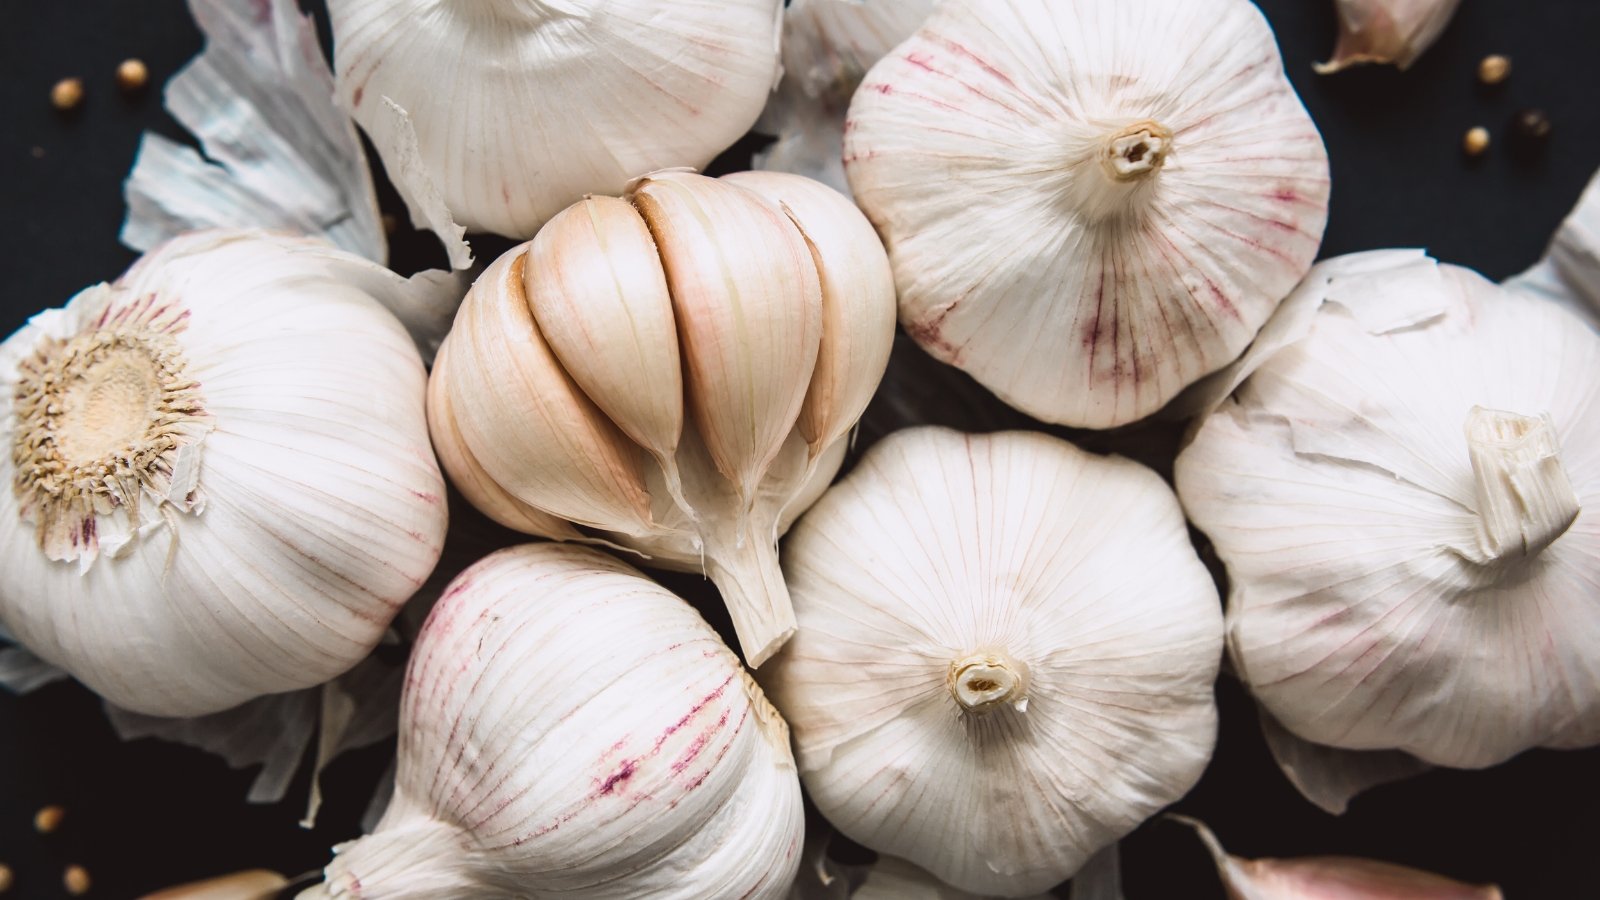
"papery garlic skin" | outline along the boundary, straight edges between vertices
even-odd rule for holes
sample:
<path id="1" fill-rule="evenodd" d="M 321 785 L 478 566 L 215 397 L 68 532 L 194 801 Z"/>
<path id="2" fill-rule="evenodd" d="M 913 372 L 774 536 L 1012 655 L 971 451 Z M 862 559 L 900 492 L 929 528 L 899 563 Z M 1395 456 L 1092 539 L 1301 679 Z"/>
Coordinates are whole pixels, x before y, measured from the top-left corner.
<path id="1" fill-rule="evenodd" d="M 40 314 L 0 346 L 0 392 L 5 398 L 0 469 L 0 620 L 24 645 L 120 706 L 150 715 L 189 716 L 215 712 L 255 697 L 320 684 L 367 656 L 400 606 L 427 577 L 440 553 L 446 522 L 443 482 L 427 441 L 423 404 L 425 373 L 411 337 L 359 282 L 384 270 L 320 241 L 246 231 L 210 231 L 179 238 L 148 254 L 116 282 L 87 289 L 64 308 Z M 106 470 L 113 481 L 85 477 Z"/>
<path id="2" fill-rule="evenodd" d="M 1185 386 L 1235 358 L 1314 261 L 1325 224 L 1329 186 L 1327 157 L 1316 129 L 1284 75 L 1273 34 L 1258 10 L 1246 0 L 999 0 L 947 0 L 914 36 L 873 67 L 852 101 L 846 130 L 845 166 L 855 197 L 891 249 L 903 326 L 930 354 L 969 373 L 1010 404 L 1044 421 L 1095 428 L 1123 425 L 1154 412 Z"/>
<path id="3" fill-rule="evenodd" d="M 527 239 L 551 216 L 588 193 L 620 193 L 640 173 L 673 166 L 703 166 L 750 129 L 777 78 L 781 0 L 680 0 L 666 5 L 648 0 L 333 0 L 329 5 L 340 97 L 368 133 L 391 173 L 398 171 L 401 137 L 384 99 L 401 106 L 414 130 L 421 171 L 438 191 L 456 222 L 470 229 Z M 404 177 L 396 185 L 415 211 L 419 207 Z"/>
<path id="4" fill-rule="evenodd" d="M 1332 74 L 1354 65 L 1373 63 L 1392 64 L 1403 71 L 1437 40 L 1456 12 L 1461 0 L 1336 0 L 1339 22 L 1339 36 L 1331 59 L 1314 67 L 1319 74 Z"/>
<path id="5" fill-rule="evenodd" d="M 1191 519 L 1210 537 L 1229 571 L 1229 649 L 1241 679 L 1284 728 L 1309 741 L 1354 750 L 1400 749 L 1433 764 L 1472 768 L 1493 765 L 1531 747 L 1577 748 L 1600 743 L 1600 615 L 1591 582 L 1600 565 L 1600 421 L 1591 398 L 1600 387 L 1600 337 L 1559 306 L 1505 292 L 1469 270 L 1414 262 L 1399 255 L 1387 282 L 1381 269 L 1333 279 L 1287 314 L 1300 322 L 1298 333 L 1286 332 L 1226 405 L 1207 418 L 1175 466 L 1178 490 Z M 1350 268 L 1343 258 L 1322 265 Z"/>
<path id="6" fill-rule="evenodd" d="M 762 671 L 763 685 L 792 726 L 802 778 L 817 807 L 842 833 L 875 850 L 909 860 L 964 892 L 1015 897 L 1043 891 L 1074 874 L 1090 856 L 1190 789 L 1209 760 L 1218 722 L 1212 693 L 1222 648 L 1222 617 L 1214 584 L 1192 549 L 1175 498 L 1155 473 L 1123 459 L 1095 457 L 1052 437 L 1022 431 L 971 437 L 940 428 L 916 428 L 885 438 L 799 521 L 785 547 L 785 565 L 800 627 L 791 643 Z"/>
<path id="7" fill-rule="evenodd" d="M 430 378 L 430 420 L 445 471 L 475 505 L 507 527 L 562 540 L 597 540 L 638 551 L 653 565 L 705 572 L 716 582 L 729 608 L 746 661 L 758 667 L 791 635 L 795 623 L 777 561 L 777 539 L 839 469 L 848 437 L 886 368 L 894 332 L 894 286 L 887 258 L 870 225 L 846 198 L 815 182 L 785 173 L 744 173 L 717 179 L 686 172 L 659 172 L 638 180 L 626 198 L 588 197 L 558 215 L 530 242 L 512 249 L 489 267 L 470 291 Z"/>
<path id="8" fill-rule="evenodd" d="M 374 834 L 338 847 L 323 884 L 302 897 L 459 900 L 559 895 L 583 898 L 783 897 L 798 868 L 803 834 L 801 799 L 784 724 L 727 648 L 691 607 L 635 570 L 595 550 L 541 543 L 498 552 L 457 578 L 424 627 L 411 660 L 403 701 L 395 798 Z"/>

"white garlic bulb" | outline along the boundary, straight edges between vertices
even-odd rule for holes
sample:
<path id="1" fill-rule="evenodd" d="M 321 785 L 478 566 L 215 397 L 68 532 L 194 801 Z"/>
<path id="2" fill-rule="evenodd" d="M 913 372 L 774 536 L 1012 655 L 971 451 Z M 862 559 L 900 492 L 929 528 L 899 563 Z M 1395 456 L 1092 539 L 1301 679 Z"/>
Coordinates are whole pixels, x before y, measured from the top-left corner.
<path id="1" fill-rule="evenodd" d="M 322 884 L 301 897 L 441 900 L 561 896 L 579 898 L 783 898 L 800 864 L 803 827 L 801 800 L 785 725 L 719 638 L 691 607 L 635 570 L 597 550 L 539 543 L 497 552 L 455 580 L 423 628 L 409 667 L 402 703 L 396 795 L 375 833 L 339 847 Z"/>
<path id="2" fill-rule="evenodd" d="M 776 0 L 507 0 L 330 0 L 339 94 L 379 151 L 397 186 L 419 220 L 420 190 L 410 184 L 416 173 L 438 192 L 455 221 L 469 229 L 530 238 L 544 221 L 589 193 L 621 193 L 629 180 L 645 172 L 672 166 L 703 166 L 750 129 L 779 75 L 778 38 L 783 3 Z M 407 148 L 402 119 L 414 130 L 415 148 Z M 398 121 L 386 101 L 400 109 Z"/>
<path id="3" fill-rule="evenodd" d="M 762 672 L 764 686 L 793 728 L 802 779 L 818 808 L 842 833 L 870 848 L 907 859 L 957 888 L 976 894 L 1016 896 L 1039 892 L 1073 875 L 1092 855 L 1189 790 L 1209 760 L 1218 721 L 1212 693 L 1222 650 L 1222 616 L 1215 585 L 1190 545 L 1176 498 L 1156 474 L 1124 459 L 1089 455 L 1056 438 L 1022 431 L 972 437 L 939 427 L 899 431 L 877 445 L 799 521 L 785 548 L 785 565 L 800 627 L 791 643 Z"/>
<path id="4" fill-rule="evenodd" d="M 507 527 L 558 539 L 600 539 L 640 551 L 655 565 L 707 572 L 725 596 L 747 662 L 757 667 L 793 632 L 794 620 L 777 561 L 777 537 L 818 494 L 842 462 L 847 437 L 887 366 L 894 330 L 894 289 L 886 256 L 869 224 L 845 197 L 809 179 L 767 171 L 715 178 L 669 171 L 641 179 L 627 199 L 591 196 L 552 219 L 533 241 L 511 250 L 489 267 L 466 298 L 432 374 L 430 416 L 444 468 L 470 501 Z"/>
<path id="5" fill-rule="evenodd" d="M 122 707 L 152 715 L 185 716 L 214 712 L 258 696 L 321 684 L 347 670 L 369 653 L 402 603 L 422 584 L 440 554 L 446 522 L 444 485 L 428 444 L 423 405 L 425 372 L 410 336 L 364 285 L 404 286 L 405 279 L 320 241 L 245 231 L 212 231 L 173 240 L 147 255 L 116 282 L 88 288 L 63 309 L 44 312 L 0 345 L 0 436 L 7 449 L 0 464 L 0 621 L 21 643 Z"/>
<path id="6" fill-rule="evenodd" d="M 964 370 L 1007 402 L 1044 421 L 1099 429 L 1124 424 L 1151 414 L 1188 384 L 1235 359 L 1315 259 L 1326 220 L 1329 167 L 1319 134 L 1285 77 L 1271 28 L 1249 0 L 946 0 L 915 35 L 873 67 L 851 104 L 845 139 L 845 168 L 857 201 L 884 237 L 894 268 L 903 326 L 930 354 Z"/>
<path id="7" fill-rule="evenodd" d="M 1175 466 L 1178 490 L 1190 517 L 1212 540 L 1229 573 L 1229 650 L 1240 678 L 1281 725 L 1305 740 L 1353 750 L 1399 749 L 1437 765 L 1487 767 L 1531 747 L 1577 748 L 1600 743 L 1600 679 L 1595 678 L 1600 625 L 1593 583 L 1600 560 L 1600 419 L 1592 400 L 1600 385 L 1600 337 L 1556 305 L 1512 294 L 1463 269 L 1435 265 L 1420 254 L 1391 251 L 1345 257 L 1319 265 L 1269 328 L 1275 338 L 1230 377 L 1248 381 L 1203 423 Z"/>
<path id="8" fill-rule="evenodd" d="M 1455 14 L 1461 0 L 1336 0 L 1339 23 L 1339 34 L 1332 58 L 1315 66 L 1317 73 L 1330 74 L 1354 65 L 1370 63 L 1391 64 L 1404 71 L 1436 41 Z"/>

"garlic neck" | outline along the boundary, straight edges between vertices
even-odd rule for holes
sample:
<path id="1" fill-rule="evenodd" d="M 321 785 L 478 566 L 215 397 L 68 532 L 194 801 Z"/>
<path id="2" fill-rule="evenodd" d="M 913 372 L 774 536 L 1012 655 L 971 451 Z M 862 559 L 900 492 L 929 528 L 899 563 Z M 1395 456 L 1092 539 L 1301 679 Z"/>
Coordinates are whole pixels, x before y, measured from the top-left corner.
<path id="1" fill-rule="evenodd" d="M 1467 416 L 1465 429 L 1474 477 L 1479 521 L 1477 547 L 1462 554 L 1479 565 L 1516 562 L 1533 557 L 1564 534 L 1578 517 L 1580 503 L 1560 458 L 1560 440 L 1548 415 L 1532 416 L 1474 407 Z"/>
<path id="2" fill-rule="evenodd" d="M 1161 169 L 1171 148 L 1172 133 L 1159 123 L 1148 119 L 1132 123 L 1109 133 L 1102 138 L 1099 159 L 1103 173 L 1114 183 L 1125 184 L 1150 178 Z"/>
<path id="3" fill-rule="evenodd" d="M 1144 119 L 1110 127 L 1080 137 L 1071 167 L 1067 198 L 1074 211 L 1088 220 L 1096 222 L 1135 214 L 1144 207 L 1161 171 L 1173 149 L 1173 132 L 1152 119 Z"/>
<path id="4" fill-rule="evenodd" d="M 1028 673 L 1027 667 L 1001 651 L 980 651 L 951 662 L 947 681 L 952 696 L 964 712 L 982 714 L 1004 705 L 1011 705 L 1019 711 L 1025 710 L 1027 699 Z"/>

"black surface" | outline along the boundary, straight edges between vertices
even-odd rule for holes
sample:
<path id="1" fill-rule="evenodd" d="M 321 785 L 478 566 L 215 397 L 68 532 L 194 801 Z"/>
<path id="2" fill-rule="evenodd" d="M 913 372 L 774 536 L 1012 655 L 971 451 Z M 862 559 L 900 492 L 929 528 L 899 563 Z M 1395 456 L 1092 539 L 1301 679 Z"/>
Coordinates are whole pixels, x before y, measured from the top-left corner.
<path id="1" fill-rule="evenodd" d="M 1600 161 L 1600 107 L 1594 50 L 1600 46 L 1600 5 L 1590 0 L 1468 0 L 1440 42 L 1407 74 L 1380 67 L 1319 78 L 1309 68 L 1334 42 L 1333 0 L 1265 0 L 1261 4 L 1279 33 L 1287 68 L 1324 134 L 1333 162 L 1334 192 L 1323 256 L 1386 246 L 1419 246 L 1500 279 L 1531 264 Z M 176 881 L 257 865 L 293 873 L 320 866 L 333 842 L 348 838 L 386 757 L 381 747 L 346 758 L 330 773 L 331 794 L 316 832 L 298 829 L 299 801 L 252 809 L 241 802 L 251 777 L 198 752 L 150 742 L 118 744 L 90 695 L 74 685 L 56 685 L 24 699 L 0 695 L 0 859 L 17 874 L 10 898 L 60 898 L 60 870 L 72 861 L 86 866 L 96 882 L 92 897 L 126 897 Z M 0 333 L 8 333 L 36 309 L 62 304 L 77 288 L 116 276 L 134 257 L 115 240 L 123 211 L 120 189 L 142 127 L 183 138 L 160 110 L 159 84 L 200 48 L 198 35 L 177 0 L 9 2 L 0 39 L 0 157 L 5 177 L 0 180 L 0 270 L 8 275 L 0 301 Z M 1486 773 L 1437 772 L 1360 797 L 1342 819 L 1327 816 L 1299 798 L 1272 766 L 1243 693 L 1226 678 L 1219 689 L 1223 726 L 1216 759 L 1202 782 L 1177 809 L 1208 820 L 1233 851 L 1247 856 L 1340 853 L 1382 858 L 1503 885 L 1512 900 L 1600 897 L 1600 875 L 1590 854 L 1600 845 L 1600 752 L 1531 752 Z M 1177 826 L 1150 823 L 1123 844 L 1129 900 L 1221 897 L 1199 843 Z M 1541 156 L 1531 162 L 1505 153 L 1513 112 L 1533 105 L 1548 111 L 1555 129 Z M 113 68 L 128 55 L 146 60 L 154 83 L 142 99 L 129 103 L 114 89 Z M 50 85 L 69 74 L 85 78 L 89 99 L 76 116 L 61 117 L 47 103 Z M 1492 92 L 1474 85 L 1476 60 L 1491 51 L 1511 55 L 1515 67 L 1507 83 Z M 1461 134 L 1479 123 L 1491 129 L 1496 144 L 1484 159 L 1469 163 L 1459 151 Z M 46 838 L 32 833 L 32 812 L 45 803 L 63 803 L 69 811 L 61 831 Z M 396 267 L 406 270 L 428 262 L 427 240 L 405 235 L 396 244 Z M 695 579 L 670 579 L 672 587 L 706 593 Z M 291 797 L 303 797 L 304 773 Z"/>

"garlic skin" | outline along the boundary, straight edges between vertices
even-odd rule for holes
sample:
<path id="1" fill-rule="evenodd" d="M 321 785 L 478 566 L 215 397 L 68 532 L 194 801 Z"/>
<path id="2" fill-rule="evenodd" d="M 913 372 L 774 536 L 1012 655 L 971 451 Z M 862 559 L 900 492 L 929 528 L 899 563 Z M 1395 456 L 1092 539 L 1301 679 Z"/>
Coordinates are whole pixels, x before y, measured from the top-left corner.
<path id="1" fill-rule="evenodd" d="M 1504 282 L 1507 289 L 1539 297 L 1562 304 L 1585 320 L 1592 327 L 1600 330 L 1600 172 L 1592 177 L 1572 210 L 1557 229 L 1542 259 L 1528 270 Z"/>
<path id="2" fill-rule="evenodd" d="M 1374 63 L 1394 65 L 1403 72 L 1437 40 L 1456 12 L 1461 0 L 1336 0 L 1339 22 L 1339 35 L 1332 57 L 1326 62 L 1315 64 L 1318 74 L 1332 74 L 1354 65 Z"/>
<path id="3" fill-rule="evenodd" d="M 474 505 L 507 527 L 560 540 L 595 540 L 637 551 L 653 565 L 708 573 L 728 603 L 746 661 L 758 667 L 791 635 L 795 623 L 777 561 L 776 540 L 826 485 L 843 460 L 847 438 L 885 370 L 894 335 L 894 289 L 887 258 L 869 224 L 845 197 L 813 181 L 784 173 L 746 173 L 715 179 L 687 172 L 662 172 L 640 179 L 627 198 L 589 197 L 559 214 L 529 243 L 514 248 L 486 269 L 465 300 L 431 376 L 430 409 L 434 440 L 447 473 Z"/>
<path id="4" fill-rule="evenodd" d="M 1121 458 L 1092 456 L 1050 436 L 1022 431 L 972 437 L 942 428 L 915 428 L 887 437 L 799 521 L 785 547 L 785 566 L 800 627 L 791 643 L 761 672 L 764 686 L 793 729 L 802 779 L 819 810 L 843 833 L 874 850 L 906 859 L 964 892 L 1013 897 L 1044 891 L 1073 875 L 1095 853 L 1189 790 L 1209 761 L 1218 723 L 1213 691 L 1222 649 L 1222 616 L 1214 584 L 1190 545 L 1175 497 L 1155 473 Z"/>
<path id="5" fill-rule="evenodd" d="M 1600 623 L 1590 583 L 1600 561 L 1600 426 L 1591 398 L 1600 387 L 1600 337 L 1556 305 L 1506 292 L 1476 274 L 1398 250 L 1331 260 L 1314 270 L 1270 346 L 1231 377 L 1247 381 L 1203 423 L 1175 466 L 1178 491 L 1192 520 L 1213 542 L 1232 583 L 1228 614 L 1230 654 L 1241 679 L 1282 726 L 1306 741 L 1352 750 L 1398 749 L 1438 766 L 1488 767 L 1532 747 L 1575 748 L 1600 744 L 1600 679 L 1594 678 Z"/>
<path id="6" fill-rule="evenodd" d="M 325 873 L 327 881 L 301 898 L 478 899 L 561 895 L 579 898 L 784 897 L 801 861 L 803 810 L 785 725 L 727 648 L 692 608 L 627 565 L 592 549 L 538 543 L 498 552 L 458 577 L 425 624 L 411 661 L 402 702 L 396 792 L 375 833 L 341 846 Z"/>
<path id="7" fill-rule="evenodd" d="M 903 860 L 890 856 L 882 856 L 870 869 L 863 884 L 850 896 L 852 900 L 909 900 L 914 897 L 920 900 L 983 900 L 980 896 L 941 883 L 929 873 Z M 1027 900 L 1050 900 L 1050 894 L 1038 894 Z"/>
<path id="8" fill-rule="evenodd" d="M 1312 264 L 1327 220 L 1328 161 L 1319 134 L 1283 73 L 1274 35 L 1249 0 L 999 0 L 947 0 L 915 35 L 874 66 L 853 99 L 846 128 L 844 164 L 855 198 L 883 236 L 893 263 L 903 326 L 930 354 L 965 371 L 1008 403 L 1046 422 L 1107 429 L 1148 416 L 1190 383 L 1233 360 Z"/>
<path id="9" fill-rule="evenodd" d="M 320 241 L 247 231 L 209 231 L 171 241 L 144 257 L 114 283 L 88 288 L 63 309 L 45 311 L 0 345 L 0 393 L 7 401 L 0 437 L 7 449 L 0 464 L 0 623 L 36 655 L 60 666 L 117 705 L 153 716 L 195 716 L 333 679 L 367 656 L 398 609 L 425 579 L 439 555 L 446 524 L 444 484 L 428 446 L 423 406 L 424 372 L 412 340 L 361 281 L 402 278 Z"/>
<path id="10" fill-rule="evenodd" d="M 640 173 L 673 166 L 702 167 L 751 128 L 777 78 L 781 0 L 684 0 L 667 5 L 647 0 L 330 0 L 339 98 L 372 139 L 390 173 L 399 171 L 406 122 L 414 133 L 420 175 L 437 190 L 455 221 L 469 229 L 528 239 L 553 214 L 590 193 L 620 193 Z M 420 228 L 424 221 L 414 176 L 395 179 Z M 386 100 L 401 109 L 405 122 L 391 115 Z"/>

